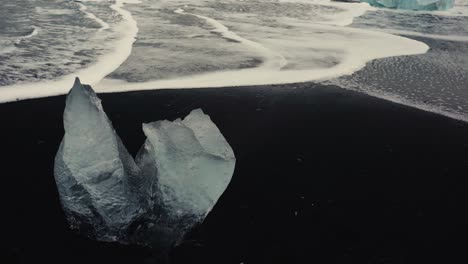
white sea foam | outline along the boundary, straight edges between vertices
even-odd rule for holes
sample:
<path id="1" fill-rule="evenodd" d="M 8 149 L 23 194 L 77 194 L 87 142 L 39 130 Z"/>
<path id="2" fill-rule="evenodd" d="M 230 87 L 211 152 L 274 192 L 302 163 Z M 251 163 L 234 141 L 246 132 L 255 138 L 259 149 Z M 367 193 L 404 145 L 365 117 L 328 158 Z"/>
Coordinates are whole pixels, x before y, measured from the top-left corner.
<path id="1" fill-rule="evenodd" d="M 292 49 L 308 47 L 319 50 L 333 50 L 343 54 L 339 62 L 335 66 L 310 69 L 288 70 L 284 69 L 259 67 L 246 69 L 216 72 L 174 79 L 152 81 L 141 83 L 132 83 L 119 80 L 104 79 L 95 87 L 102 92 L 113 92 L 152 89 L 197 88 L 258 85 L 293 83 L 322 80 L 350 74 L 364 67 L 367 62 L 375 59 L 393 56 L 420 54 L 425 53 L 429 48 L 426 44 L 410 39 L 381 32 L 376 32 L 368 30 L 316 23 L 291 19 L 283 19 L 283 23 L 305 31 L 320 32 L 322 33 L 300 36 L 291 39 L 289 35 L 283 39 L 272 39 L 269 44 L 273 46 L 288 46 Z M 218 21 L 204 16 L 199 16 L 213 24 L 223 32 L 228 32 L 235 39 L 238 35 L 230 31 Z M 341 18 L 348 21 L 349 14 L 356 14 L 352 12 L 344 12 L 345 15 L 340 14 L 336 21 L 338 25 Z M 266 46 L 261 44 L 242 38 L 238 40 L 260 47 Z M 176 12 L 182 13 L 184 11 L 180 9 Z M 271 64 L 267 60 L 264 64 Z M 268 58 L 273 61 L 273 56 Z M 268 44 L 268 40 L 263 41 Z M 342 8 L 339 4 L 333 3 L 337 5 Z M 346 3 L 345 7 L 350 6 Z"/>
<path id="2" fill-rule="evenodd" d="M 92 13 L 88 11 L 88 7 L 85 5 L 79 2 L 76 2 L 80 8 L 80 11 L 84 13 L 87 17 L 96 22 L 100 25 L 100 27 L 98 31 L 101 31 L 106 30 L 110 28 L 109 24 L 105 22 L 101 19 L 97 17 Z"/>
<path id="3" fill-rule="evenodd" d="M 23 40 L 28 39 L 33 37 L 39 33 L 39 29 L 37 27 L 33 27 L 32 31 L 26 35 L 14 38 L 10 37 L 6 37 L 0 40 L 0 45 L 1 49 L 0 50 L 0 54 L 4 55 L 15 51 L 17 49 L 15 45 L 16 43 L 16 45 L 20 44 Z"/>
<path id="4" fill-rule="evenodd" d="M 39 33 L 39 29 L 37 27 L 33 27 L 33 28 L 32 32 L 24 36 L 20 37 L 17 41 L 20 42 L 22 40 L 30 38 L 38 34 Z"/>
<path id="5" fill-rule="evenodd" d="M 341 26 L 346 26 L 352 24 L 354 18 L 361 16 L 368 11 L 375 10 L 375 8 L 370 6 L 368 3 L 356 3 L 336 2 L 328 0 L 278 0 L 281 2 L 296 3 L 311 4 L 315 4 L 323 6 L 334 7 L 338 8 L 342 10 L 338 15 L 335 14 L 331 16 L 326 16 L 329 20 L 320 23 Z"/>
<path id="6" fill-rule="evenodd" d="M 39 33 L 39 29 L 37 27 L 33 27 L 32 31 L 28 34 L 24 36 L 19 37 L 13 42 L 16 44 L 20 44 L 23 40 L 28 39 L 33 37 Z"/>
<path id="7" fill-rule="evenodd" d="M 100 57 L 96 63 L 89 67 L 69 75 L 65 76 L 58 80 L 18 84 L 0 87 L 0 102 L 6 102 L 57 95 L 67 93 L 76 76 L 79 76 L 84 83 L 95 85 L 105 77 L 119 67 L 127 58 L 131 53 L 132 46 L 136 38 L 138 30 L 137 24 L 130 13 L 123 8 L 124 4 L 135 4 L 140 2 L 137 0 L 118 0 L 110 7 L 114 10 L 124 19 L 116 26 L 116 30 L 121 34 L 120 39 L 114 42 L 114 48 L 111 52 Z"/>
<path id="8" fill-rule="evenodd" d="M 260 52 L 263 56 L 265 60 L 258 68 L 265 69 L 275 70 L 279 70 L 287 64 L 287 60 L 281 54 L 269 49 L 262 45 L 258 43 L 244 38 L 229 30 L 227 27 L 216 20 L 208 17 L 195 14 L 187 13 L 181 8 L 173 11 L 178 14 L 195 16 L 204 20 L 214 28 L 211 32 L 220 34 L 224 38 L 239 42 L 256 51 Z"/>
<path id="9" fill-rule="evenodd" d="M 256 68 L 215 72 L 173 79 L 152 81 L 141 83 L 132 83 L 118 80 L 102 79 L 107 75 L 115 70 L 129 55 L 138 30 L 136 23 L 129 12 L 123 8 L 123 3 L 139 3 L 134 0 L 121 0 L 112 5 L 113 9 L 123 17 L 124 22 L 119 24 L 119 30 L 123 35 L 115 44 L 115 49 L 110 53 L 99 58 L 98 62 L 90 67 L 56 81 L 14 85 L 0 88 L 0 101 L 6 102 L 15 100 L 48 96 L 67 93 L 74 76 L 79 76 L 84 83 L 92 84 L 99 92 L 116 92 L 151 89 L 195 88 L 208 87 L 242 86 L 291 83 L 322 80 L 350 74 L 364 67 L 367 62 L 376 59 L 394 56 L 420 54 L 428 51 L 428 46 L 423 43 L 410 39 L 381 32 L 345 27 L 352 22 L 352 19 L 363 14 L 372 8 L 366 4 L 339 3 L 326 0 L 313 0 L 304 2 L 333 7 L 341 10 L 336 15 L 328 14 L 324 23 L 314 23 L 292 19 L 285 21 L 288 25 L 301 30 L 307 34 L 275 39 L 268 38 L 251 40 L 241 34 L 231 31 L 221 22 L 208 16 L 192 13 L 185 13 L 182 9 L 174 10 L 181 15 L 191 15 L 203 20 L 214 28 L 212 32 L 220 35 L 225 38 L 237 41 L 251 49 L 257 49 L 264 59 L 263 64 Z M 308 69 L 282 69 L 287 60 L 281 54 L 294 52 L 298 47 L 307 51 L 307 48 L 334 52 L 339 60 L 335 65 Z M 287 2 L 300 2 L 290 0 Z"/>

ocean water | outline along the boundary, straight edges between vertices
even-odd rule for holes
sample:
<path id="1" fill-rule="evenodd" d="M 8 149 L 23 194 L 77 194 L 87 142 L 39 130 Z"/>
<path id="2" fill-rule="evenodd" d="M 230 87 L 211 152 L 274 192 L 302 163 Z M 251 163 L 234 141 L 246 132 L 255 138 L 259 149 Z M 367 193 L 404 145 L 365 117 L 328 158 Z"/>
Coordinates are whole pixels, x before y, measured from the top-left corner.
<path id="1" fill-rule="evenodd" d="M 12 1 L 2 0 L 0 12 L 0 85 L 4 86 L 24 82 L 35 82 L 39 80 L 52 80 L 88 67 L 111 48 L 109 43 L 104 41 L 116 38 L 111 30 L 100 30 L 108 25 L 103 19 L 113 24 L 116 19 L 109 9 L 97 3 L 86 8 L 82 3 L 70 1 L 56 0 L 24 0 Z M 98 19 L 89 13 L 91 11 L 102 19 Z"/>
<path id="2" fill-rule="evenodd" d="M 378 11 L 370 12 L 356 19 L 352 26 L 355 27 L 376 29 L 399 34 L 425 43 L 431 48 L 428 52 L 420 55 L 391 57 L 373 61 L 367 64 L 365 68 L 349 76 L 345 76 L 328 81 L 333 84 L 367 93 L 375 96 L 438 113 L 458 119 L 468 121 L 468 17 L 461 12 L 450 15 L 442 14 L 404 12 Z M 377 25 L 369 24 L 368 20 L 379 21 Z"/>
<path id="3" fill-rule="evenodd" d="M 71 86 L 74 77 L 78 76 L 101 92 L 128 91 L 134 90 L 242 86 L 315 81 L 336 85 L 468 121 L 468 0 L 457 0 L 455 8 L 448 11 L 422 12 L 375 9 L 364 3 L 343 3 L 326 0 L 139 0 L 91 0 L 81 1 L 59 0 L 22 0 L 16 1 L 0 0 L 3 7 L 0 11 L 0 101 L 4 102 L 66 93 Z"/>

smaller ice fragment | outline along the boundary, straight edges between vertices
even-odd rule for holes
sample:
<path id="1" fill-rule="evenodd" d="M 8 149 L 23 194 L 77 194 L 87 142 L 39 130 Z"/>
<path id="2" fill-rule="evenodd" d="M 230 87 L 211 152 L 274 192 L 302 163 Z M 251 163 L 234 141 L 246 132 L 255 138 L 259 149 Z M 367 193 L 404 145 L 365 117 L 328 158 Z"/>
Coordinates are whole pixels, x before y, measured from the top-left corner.
<path id="1" fill-rule="evenodd" d="M 454 3 L 454 0 L 361 0 L 361 2 L 366 2 L 374 6 L 379 7 L 394 8 L 398 9 L 419 10 L 446 10 L 453 7 Z"/>
<path id="2" fill-rule="evenodd" d="M 137 156 L 137 163 L 147 177 L 155 177 L 151 185 L 151 193 L 153 209 L 153 215 L 158 216 L 149 221 L 154 223 L 154 228 L 159 235 L 165 237 L 167 245 L 180 242 L 187 231 L 204 220 L 228 185 L 232 177 L 235 165 L 235 159 L 233 151 L 217 127 L 201 109 L 194 110 L 183 120 L 178 119 L 172 122 L 165 120 L 142 125 L 147 140 Z"/>

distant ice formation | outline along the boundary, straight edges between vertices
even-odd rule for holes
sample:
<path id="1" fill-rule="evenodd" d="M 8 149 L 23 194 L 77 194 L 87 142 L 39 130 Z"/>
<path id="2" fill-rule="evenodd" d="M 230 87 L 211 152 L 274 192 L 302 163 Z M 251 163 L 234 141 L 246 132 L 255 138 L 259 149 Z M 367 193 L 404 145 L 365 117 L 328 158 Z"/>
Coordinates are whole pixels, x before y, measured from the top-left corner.
<path id="1" fill-rule="evenodd" d="M 381 7 L 401 9 L 416 10 L 446 10 L 453 7 L 454 3 L 454 0 L 361 0 L 361 2 L 366 2 L 374 6 Z"/>
<path id="2" fill-rule="evenodd" d="M 67 98 L 64 114 L 64 122 L 65 134 L 55 160 L 54 173 L 63 208 L 71 227 L 97 240 L 148 245 L 166 249 L 182 241 L 185 233 L 198 224 L 202 223 L 230 182 L 235 166 L 235 159 L 233 151 L 217 127 L 201 109 L 193 110 L 185 119 L 172 122 L 165 120 L 142 125 L 147 139 L 137 156 L 137 164 L 133 159 L 114 130 L 110 121 L 103 110 L 100 100 L 90 86 L 82 85 L 78 77 Z"/>

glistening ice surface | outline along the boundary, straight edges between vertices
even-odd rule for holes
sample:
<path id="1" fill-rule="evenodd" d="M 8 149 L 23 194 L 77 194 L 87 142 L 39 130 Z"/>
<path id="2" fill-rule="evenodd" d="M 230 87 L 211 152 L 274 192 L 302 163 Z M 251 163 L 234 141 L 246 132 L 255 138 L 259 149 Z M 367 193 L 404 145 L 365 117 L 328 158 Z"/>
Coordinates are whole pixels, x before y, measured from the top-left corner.
<path id="1" fill-rule="evenodd" d="M 454 0 L 361 0 L 361 2 L 365 2 L 369 3 L 374 6 L 381 7 L 401 9 L 418 10 L 446 10 L 453 7 Z"/>
<path id="2" fill-rule="evenodd" d="M 151 1 L 147 0 L 85 1 L 77 2 L 60 0 L 31 2 L 22 0 L 13 5 L 9 1 L 0 12 L 14 16 L 1 15 L 1 23 L 9 26 L 0 28 L 2 50 L 0 64 L 1 75 L 0 101 L 10 101 L 65 93 L 75 76 L 80 76 L 84 82 L 92 84 L 99 91 L 107 92 L 146 89 L 217 87 L 313 81 L 331 81 L 345 88 L 355 89 L 395 101 L 464 119 L 468 113 L 464 104 L 468 98 L 461 87 L 466 87 L 466 43 L 468 39 L 467 0 L 455 0 L 453 8 L 446 11 L 406 11 L 391 9 L 375 8 L 366 3 L 347 3 L 324 0 L 206 0 Z"/>
<path id="3" fill-rule="evenodd" d="M 102 107 L 101 102 L 90 86 L 83 86 L 77 78 L 67 98 L 64 119 L 65 134 L 55 160 L 54 173 L 62 205 L 66 216 L 72 228 L 77 229 L 85 235 L 100 240 L 127 243 L 134 243 L 167 249 L 183 240 L 185 234 L 196 225 L 202 223 L 228 185 L 234 172 L 235 160 L 233 151 L 217 127 L 201 109 L 194 110 L 182 120 L 178 119 L 173 122 L 165 120 L 143 125 L 144 133 L 148 138 L 138 154 L 137 165 L 114 130 Z"/>
<path id="4" fill-rule="evenodd" d="M 165 120 L 143 125 L 143 131 L 148 138 L 136 157 L 137 163 L 146 179 L 153 179 L 146 185 L 150 186 L 151 206 L 151 213 L 145 222 L 155 226 L 153 228 L 143 224 L 140 233 L 145 241 L 150 241 L 163 247 L 180 242 L 186 232 L 196 224 L 201 223 L 213 207 L 230 182 L 235 166 L 235 159 L 233 151 L 216 126 L 206 114 L 200 109 L 196 109 L 182 120 L 178 119 L 172 122 Z"/>
<path id="5" fill-rule="evenodd" d="M 60 195 L 61 202 L 71 226 L 80 230 L 93 230 L 89 235 L 100 240 L 109 241 L 117 241 L 125 239 L 125 231 L 129 225 L 145 212 L 147 205 L 146 198 L 142 193 L 144 183 L 139 169 L 114 130 L 111 123 L 103 110 L 100 100 L 89 86 L 83 86 L 77 79 L 67 98 L 64 114 L 64 124 L 65 134 L 55 159 L 54 173 Z"/>

